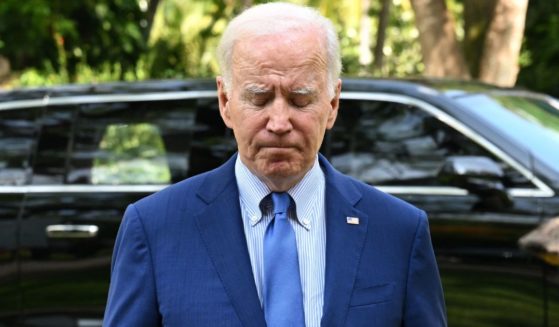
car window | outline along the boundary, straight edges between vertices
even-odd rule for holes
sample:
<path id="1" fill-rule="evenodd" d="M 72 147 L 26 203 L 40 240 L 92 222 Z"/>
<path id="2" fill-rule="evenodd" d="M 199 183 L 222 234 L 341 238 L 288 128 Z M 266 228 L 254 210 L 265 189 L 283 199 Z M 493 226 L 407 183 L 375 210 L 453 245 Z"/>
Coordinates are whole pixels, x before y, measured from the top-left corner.
<path id="1" fill-rule="evenodd" d="M 36 145 L 36 141 L 38 130 L 36 123 L 38 108 L 26 108 L 28 109 L 6 110 L 0 111 L 0 185 L 5 186 L 15 186 L 27 184 L 30 180 L 32 163 L 31 165 L 32 155 Z"/>
<path id="2" fill-rule="evenodd" d="M 521 174 L 474 142 L 421 108 L 404 104 L 384 101 L 342 100 L 338 119 L 330 135 L 330 150 L 332 164 L 343 172 L 351 175 L 368 183 L 378 185 L 444 186 L 449 186 L 437 179 L 438 172 L 447 157 L 455 155 L 486 156 L 498 162 L 506 172 L 507 176 L 505 183 L 510 187 L 524 187 L 531 184 Z"/>
<path id="3" fill-rule="evenodd" d="M 76 106 L 49 107 L 42 124 L 41 139 L 39 143 L 39 155 L 41 159 L 36 170 L 34 184 L 78 184 L 111 185 L 165 184 L 176 182 L 196 173 L 210 169 L 223 162 L 226 154 L 231 154 L 230 146 L 224 146 L 227 132 L 220 119 L 216 99 L 187 99 L 138 102 L 87 103 Z"/>
<path id="4" fill-rule="evenodd" d="M 33 169 L 32 184 L 47 185 L 56 185 L 65 183 L 66 170 L 69 162 L 68 162 L 75 117 L 77 117 L 77 108 L 74 106 L 47 107 L 40 120 L 40 135 L 37 147 L 37 154 Z"/>
<path id="5" fill-rule="evenodd" d="M 166 184 L 171 182 L 171 176 L 164 143 L 160 129 L 157 125 L 149 123 L 139 123 L 127 124 L 122 123 L 118 124 L 111 124 L 107 126 L 99 144 L 98 150 L 93 162 L 91 176 L 91 184 Z"/>
<path id="6" fill-rule="evenodd" d="M 556 100 L 552 99 L 546 100 L 519 95 L 496 94 L 475 94 L 455 99 L 465 106 L 468 110 L 476 113 L 480 118 L 485 119 L 490 126 L 507 137 L 514 140 L 526 149 L 533 155 L 552 169 L 559 172 L 557 162 L 559 162 L 559 151 L 551 150 L 559 148 L 559 107 Z"/>

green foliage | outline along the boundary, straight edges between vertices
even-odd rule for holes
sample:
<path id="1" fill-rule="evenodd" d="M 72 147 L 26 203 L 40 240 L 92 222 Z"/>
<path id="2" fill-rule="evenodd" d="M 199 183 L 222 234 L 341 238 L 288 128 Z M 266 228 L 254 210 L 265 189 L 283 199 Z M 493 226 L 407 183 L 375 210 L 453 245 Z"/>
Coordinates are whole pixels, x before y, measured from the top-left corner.
<path id="1" fill-rule="evenodd" d="M 0 9 L 0 53 L 9 59 L 14 70 L 22 72 L 15 86 L 55 84 L 74 82 L 93 82 L 109 80 L 132 80 L 154 78 L 210 77 L 218 73 L 215 49 L 227 22 L 244 8 L 242 2 L 213 0 L 205 1 L 160 0 L 150 34 L 149 40 L 143 39 L 146 14 L 139 5 L 139 0 L 85 0 L 78 2 L 70 2 L 62 0 L 29 0 L 22 4 L 16 0 L 5 0 Z M 408 0 L 393 0 L 389 28 L 384 49 L 385 57 L 385 68 L 380 75 L 406 76 L 419 74 L 422 70 L 420 49 L 417 40 L 418 33 L 414 25 L 413 13 Z M 372 76 L 372 67 L 362 67 L 359 61 L 359 29 L 361 1 L 357 0 L 330 1 L 320 0 L 296 1 L 313 6 L 332 19 L 338 29 L 341 40 L 345 75 Z M 374 43 L 380 8 L 380 2 L 371 2 L 371 39 Z M 26 29 L 18 28 L 22 17 L 34 17 Z M 255 4 L 265 1 L 251 1 Z"/>
<path id="2" fill-rule="evenodd" d="M 549 1 L 537 0 L 535 1 L 530 1 L 527 14 L 525 32 L 525 37 L 521 57 L 521 63 L 522 67 L 519 75 L 517 84 L 528 88 L 542 91 L 553 95 L 559 97 L 559 67 L 559 1 Z"/>
<path id="3" fill-rule="evenodd" d="M 29 67 L 36 67 L 41 65 L 44 58 L 57 58 L 57 53 L 56 46 L 52 38 L 52 34 L 60 25 L 65 26 L 64 22 L 60 21 L 57 25 L 49 23 L 52 12 L 50 7 L 46 6 L 43 0 L 31 0 L 27 1 L 7 0 L 3 0 L 0 6 L 0 42 L 1 44 L 0 53 L 10 59 L 11 65 L 14 69 Z M 25 28 L 22 28 L 23 21 L 27 22 Z M 41 57 L 37 56 L 39 48 Z"/>
<path id="4" fill-rule="evenodd" d="M 391 76 L 400 77 L 418 75 L 425 69 L 422 62 L 421 49 L 418 40 L 419 33 L 415 25 L 415 20 L 413 11 L 409 1 L 394 1 L 387 33 L 387 41 L 384 52 L 386 56 L 385 62 L 386 70 L 383 76 Z"/>
<path id="5" fill-rule="evenodd" d="M 418 41 L 418 31 L 415 25 L 414 14 L 410 2 L 406 0 L 392 0 L 389 20 L 383 52 L 384 56 L 384 66 L 381 72 L 373 72 L 372 64 L 364 66 L 359 62 L 360 24 L 361 0 L 326 1 L 312 0 L 305 4 L 318 8 L 322 13 L 333 21 L 339 33 L 342 54 L 343 72 L 345 76 L 393 76 L 400 77 L 420 74 L 423 70 L 420 45 Z M 369 16 L 371 20 L 371 46 L 375 46 L 378 24 L 378 18 L 381 11 L 381 1 L 371 1 L 371 6 L 369 10 Z"/>
<path id="6" fill-rule="evenodd" d="M 103 156 L 94 159 L 92 174 L 92 183 L 97 184 L 165 184 L 170 182 L 170 172 L 166 161 L 164 144 L 159 129 L 153 125 L 145 123 L 126 125 L 112 125 L 107 128 L 100 144 L 100 149 L 104 152 Z"/>
<path id="7" fill-rule="evenodd" d="M 142 32 L 141 22 L 145 15 L 139 8 L 137 0 L 86 0 L 76 1 L 54 0 L 2 0 L 0 7 L 0 54 L 9 59 L 13 71 L 30 70 L 22 75 L 22 84 L 60 82 L 79 82 L 79 74 L 85 69 L 107 73 L 113 73 L 114 64 L 118 63 L 119 67 L 117 79 L 124 79 L 128 72 L 135 73 L 135 67 L 146 47 Z"/>
<path id="8" fill-rule="evenodd" d="M 172 78 L 194 76 L 206 77 L 216 69 L 211 67 L 211 63 L 204 62 L 203 58 L 207 44 L 216 42 L 217 33 L 213 31 L 215 24 L 223 14 L 224 6 L 213 2 L 194 1 L 190 2 L 168 0 L 161 4 L 154 25 L 150 44 L 152 48 L 148 56 L 149 76 L 156 78 Z"/>
<path id="9" fill-rule="evenodd" d="M 77 1 L 55 0 L 0 0 L 0 55 L 9 59 L 12 69 L 19 78 L 11 84 L 18 86 L 55 84 L 74 82 L 94 82 L 112 80 L 134 80 L 162 78 L 212 77 L 219 72 L 214 50 L 228 21 L 242 10 L 245 3 L 257 4 L 266 1 L 176 0 L 83 0 Z M 424 70 L 413 10 L 409 0 L 392 0 L 384 48 L 384 65 L 381 71 L 373 72 L 371 65 L 362 65 L 359 61 L 362 0 L 297 0 L 296 2 L 314 7 L 334 22 L 341 40 L 345 76 L 389 76 L 402 77 L 422 74 Z M 559 69 L 559 33 L 559 1 L 530 1 L 526 26 L 526 35 L 523 50 L 520 58 L 522 67 L 518 84 L 559 95 L 559 75 L 553 73 Z M 464 41 L 468 58 L 475 58 L 482 49 L 467 38 L 472 33 L 465 24 L 465 0 L 447 0 L 448 9 L 454 14 L 458 38 Z M 370 24 L 370 45 L 375 46 L 381 1 L 371 1 L 369 10 Z M 147 5 L 158 4 L 153 22 L 149 21 Z M 469 0 L 468 4 L 477 3 L 484 4 L 483 0 Z M 470 22 L 472 28 L 477 28 L 474 22 Z"/>

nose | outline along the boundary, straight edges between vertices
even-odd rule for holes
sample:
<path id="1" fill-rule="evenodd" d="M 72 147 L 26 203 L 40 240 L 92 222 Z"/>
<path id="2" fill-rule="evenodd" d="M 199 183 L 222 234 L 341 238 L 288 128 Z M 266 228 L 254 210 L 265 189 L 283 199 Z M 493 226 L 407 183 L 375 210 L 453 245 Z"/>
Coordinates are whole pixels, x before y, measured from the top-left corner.
<path id="1" fill-rule="evenodd" d="M 293 127 L 291 121 L 291 110 L 288 104 L 285 100 L 279 97 L 274 100 L 272 105 L 269 109 L 268 119 L 267 123 L 266 128 L 269 132 L 276 134 L 285 134 L 291 131 Z"/>

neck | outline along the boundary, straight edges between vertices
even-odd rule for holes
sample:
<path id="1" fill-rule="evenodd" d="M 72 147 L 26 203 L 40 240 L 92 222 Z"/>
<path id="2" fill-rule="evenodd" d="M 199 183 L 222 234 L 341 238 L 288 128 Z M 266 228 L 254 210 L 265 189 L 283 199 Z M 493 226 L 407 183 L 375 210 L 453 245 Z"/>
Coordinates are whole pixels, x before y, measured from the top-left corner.
<path id="1" fill-rule="evenodd" d="M 287 176 L 275 177 L 266 177 L 255 175 L 273 192 L 285 192 L 293 187 L 302 180 L 306 173 L 305 171 L 304 173 L 296 176 L 291 176 L 285 177 Z"/>

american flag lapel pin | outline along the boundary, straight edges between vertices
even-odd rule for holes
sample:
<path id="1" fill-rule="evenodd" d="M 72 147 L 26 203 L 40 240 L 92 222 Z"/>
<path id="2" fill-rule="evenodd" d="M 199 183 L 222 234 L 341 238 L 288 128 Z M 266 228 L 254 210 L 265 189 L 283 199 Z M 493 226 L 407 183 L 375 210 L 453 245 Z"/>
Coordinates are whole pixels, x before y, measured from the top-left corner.
<path id="1" fill-rule="evenodd" d="M 357 225 L 359 224 L 359 218 L 357 217 L 346 217 L 346 221 L 348 224 Z"/>

